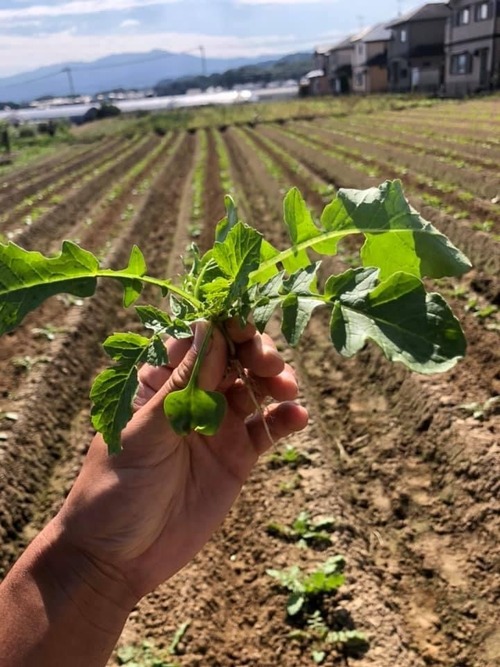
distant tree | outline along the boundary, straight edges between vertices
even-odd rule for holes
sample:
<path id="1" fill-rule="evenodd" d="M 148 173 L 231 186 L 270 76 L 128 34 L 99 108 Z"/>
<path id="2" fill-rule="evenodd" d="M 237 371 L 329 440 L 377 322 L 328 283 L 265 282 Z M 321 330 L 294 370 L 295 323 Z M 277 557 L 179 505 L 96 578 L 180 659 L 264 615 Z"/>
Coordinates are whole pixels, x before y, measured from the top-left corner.
<path id="1" fill-rule="evenodd" d="M 11 149 L 10 136 L 8 127 L 5 123 L 0 126 L 0 133 L 1 143 L 6 153 L 10 154 Z"/>
<path id="2" fill-rule="evenodd" d="M 97 113 L 96 118 L 98 119 L 102 119 L 111 117 L 115 117 L 121 114 L 121 110 L 117 106 L 110 104 L 106 103 L 102 103 L 99 109 L 97 109 Z"/>
<path id="3" fill-rule="evenodd" d="M 272 81 L 298 80 L 314 67 L 313 58 L 311 54 L 294 54 L 278 60 L 261 63 L 257 65 L 247 65 L 239 68 L 231 69 L 219 74 L 214 74 L 207 76 L 198 76 L 184 77 L 174 80 L 162 80 L 154 88 L 156 95 L 175 95 L 184 94 L 190 89 L 198 89 L 205 90 L 210 87 L 220 87 L 231 90 L 235 85 L 256 84 L 266 85 Z"/>

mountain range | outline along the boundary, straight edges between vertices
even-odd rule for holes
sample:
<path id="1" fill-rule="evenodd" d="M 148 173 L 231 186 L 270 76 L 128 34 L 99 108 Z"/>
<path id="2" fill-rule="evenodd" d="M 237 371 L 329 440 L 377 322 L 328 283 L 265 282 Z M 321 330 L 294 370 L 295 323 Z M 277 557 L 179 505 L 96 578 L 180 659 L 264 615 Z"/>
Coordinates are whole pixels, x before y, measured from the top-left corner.
<path id="1" fill-rule="evenodd" d="M 90 95 L 121 88 L 134 89 L 146 89 L 154 87 L 159 81 L 172 80 L 182 77 L 200 75 L 204 73 L 208 75 L 247 65 L 275 61 L 283 56 L 267 55 L 250 58 L 208 58 L 204 60 L 199 56 L 171 52 L 160 50 L 153 50 L 148 53 L 128 53 L 112 55 L 90 62 L 67 62 L 36 69 L 12 76 L 0 78 L 0 102 L 24 103 L 45 96 L 67 96 L 74 90 L 75 94 Z"/>

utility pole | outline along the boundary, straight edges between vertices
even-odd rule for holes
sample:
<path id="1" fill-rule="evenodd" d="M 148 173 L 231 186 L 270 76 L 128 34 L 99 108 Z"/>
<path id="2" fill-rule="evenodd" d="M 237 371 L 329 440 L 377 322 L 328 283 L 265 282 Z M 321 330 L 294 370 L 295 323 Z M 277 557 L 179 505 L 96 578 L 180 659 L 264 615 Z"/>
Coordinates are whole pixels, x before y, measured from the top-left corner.
<path id="1" fill-rule="evenodd" d="M 63 73 L 67 73 L 68 77 L 69 84 L 70 90 L 70 94 L 73 98 L 76 96 L 75 91 L 72 74 L 71 69 L 70 67 L 67 67 L 62 70 Z"/>
<path id="2" fill-rule="evenodd" d="M 205 47 L 201 44 L 199 48 L 201 54 L 202 66 L 202 76 L 206 77 L 207 75 L 206 56 Z"/>
<path id="3" fill-rule="evenodd" d="M 402 16 L 402 10 L 403 0 L 397 0 L 398 10 L 398 17 Z"/>

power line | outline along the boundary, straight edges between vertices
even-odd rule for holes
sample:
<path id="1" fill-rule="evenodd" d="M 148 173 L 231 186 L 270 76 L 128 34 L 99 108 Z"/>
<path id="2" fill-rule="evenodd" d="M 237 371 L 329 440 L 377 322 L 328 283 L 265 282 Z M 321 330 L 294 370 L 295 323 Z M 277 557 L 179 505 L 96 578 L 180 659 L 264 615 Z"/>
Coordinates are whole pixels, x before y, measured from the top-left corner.
<path id="1" fill-rule="evenodd" d="M 57 70 L 39 77 L 35 77 L 19 82 L 15 82 L 4 84 L 0 83 L 0 90 L 34 83 L 63 74 L 67 74 L 70 80 L 71 73 L 75 73 L 87 71 L 95 71 L 107 69 L 123 68 L 138 64 L 142 64 L 166 58 L 182 55 L 189 55 L 195 52 L 200 52 L 202 64 L 202 72 L 205 77 L 207 74 L 207 60 L 204 45 L 180 52 L 167 52 L 148 57 L 135 59 L 124 63 L 115 63 L 96 65 L 89 65 L 66 67 L 60 70 Z M 313 48 L 314 46 L 314 39 L 309 40 L 299 41 L 294 42 L 295 47 L 299 46 Z M 283 42 L 277 41 L 275 42 L 268 42 L 263 49 L 281 45 Z M 70 89 L 72 89 L 72 79 L 70 82 Z M 288 47 L 283 43 L 284 50 Z M 235 58 L 227 57 L 228 61 Z M 220 60 L 225 60 L 225 58 L 220 58 Z M 277 54 L 278 57 L 283 54 Z"/>
<path id="2" fill-rule="evenodd" d="M 58 71 L 47 74 L 43 76 L 30 79 L 17 83 L 4 84 L 0 87 L 5 88 L 19 86 L 44 80 L 60 74 L 62 72 L 58 70 Z"/>
<path id="3" fill-rule="evenodd" d="M 93 65 L 77 67 L 66 67 L 61 70 L 58 70 L 45 75 L 14 83 L 1 84 L 0 89 L 22 86 L 44 80 L 59 75 L 63 73 L 67 74 L 70 81 L 70 88 L 74 90 L 71 72 L 96 71 L 94 70 L 108 69 L 122 67 L 122 68 L 137 64 L 141 64 L 169 57 L 184 55 L 188 55 L 194 52 L 197 52 L 203 49 L 203 58 L 205 58 L 205 52 L 204 47 L 194 47 L 192 49 L 180 52 L 163 53 L 151 57 L 132 60 L 125 63 L 118 63 L 98 65 Z M 206 63 L 206 59 L 203 61 Z"/>
<path id="4" fill-rule="evenodd" d="M 67 73 L 68 77 L 69 84 L 70 90 L 70 95 L 75 98 L 75 91 L 71 69 L 70 67 L 66 67 L 61 71 Z"/>

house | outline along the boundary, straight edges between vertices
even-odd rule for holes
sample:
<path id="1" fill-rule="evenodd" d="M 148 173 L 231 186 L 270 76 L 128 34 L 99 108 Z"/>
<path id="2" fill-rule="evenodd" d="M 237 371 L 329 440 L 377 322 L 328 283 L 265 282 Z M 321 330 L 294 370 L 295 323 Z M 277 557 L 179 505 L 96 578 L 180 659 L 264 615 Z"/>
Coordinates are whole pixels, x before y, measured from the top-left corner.
<path id="1" fill-rule="evenodd" d="M 446 22 L 450 15 L 450 10 L 447 3 L 427 3 L 389 23 L 386 27 L 391 30 L 392 38 L 388 46 L 388 69 L 389 91 L 399 93 L 419 91 L 419 92 L 436 93 L 442 90 L 444 82 L 445 68 L 445 51 L 444 47 Z"/>
<path id="2" fill-rule="evenodd" d="M 317 69 L 309 72 L 300 79 L 299 87 L 300 95 L 303 96 L 315 96 L 330 94 L 329 82 L 325 72 L 323 69 Z"/>
<path id="3" fill-rule="evenodd" d="M 330 94 L 331 90 L 328 75 L 330 48 L 328 45 L 323 47 L 316 47 L 314 54 L 314 61 L 315 69 L 305 75 L 304 79 L 301 84 L 309 80 L 309 95 L 323 95 Z"/>
<path id="4" fill-rule="evenodd" d="M 329 53 L 329 58 L 327 74 L 329 78 L 332 92 L 337 95 L 350 93 L 352 89 L 352 62 L 354 47 L 351 35 L 331 47 Z"/>
<path id="5" fill-rule="evenodd" d="M 353 49 L 352 56 L 353 83 L 352 92 L 361 94 L 387 92 L 388 88 L 387 65 L 387 49 L 392 33 L 382 23 L 369 28 L 366 28 L 352 38 Z"/>
<path id="6" fill-rule="evenodd" d="M 451 15 L 448 20 L 445 33 L 446 73 L 445 87 L 447 95 L 462 96 L 500 87 L 500 2 L 496 0 L 473 2 L 469 0 L 450 0 Z"/>

